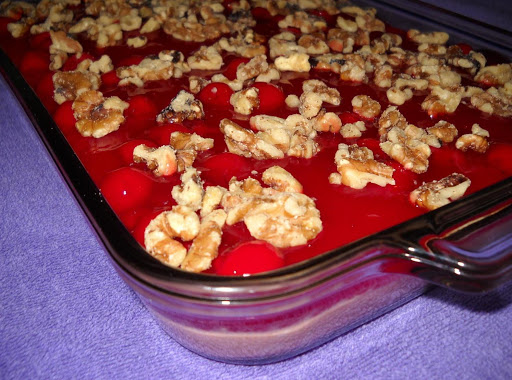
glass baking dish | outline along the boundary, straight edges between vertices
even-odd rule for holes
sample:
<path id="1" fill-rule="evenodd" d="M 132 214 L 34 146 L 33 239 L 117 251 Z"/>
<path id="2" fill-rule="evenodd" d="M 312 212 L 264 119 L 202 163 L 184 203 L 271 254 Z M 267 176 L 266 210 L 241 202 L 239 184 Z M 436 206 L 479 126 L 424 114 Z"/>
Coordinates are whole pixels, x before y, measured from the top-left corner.
<path id="1" fill-rule="evenodd" d="M 111 261 L 120 275 L 134 290 L 166 331 L 182 345 L 203 356 L 230 363 L 261 364 L 282 360 L 304 352 L 371 320 L 421 294 L 433 284 L 465 292 L 484 292 L 494 289 L 512 278 L 512 177 L 446 206 L 314 258 L 276 271 L 247 277 L 225 277 L 185 272 L 164 266 L 147 254 L 124 227 L 107 203 L 40 101 L 4 53 L 0 51 L 1 71 L 20 101 L 97 233 L 105 245 Z M 504 41 L 509 34 L 417 2 L 385 2 L 361 1 L 357 4 L 376 6 L 380 18 L 392 24 L 399 22 L 401 26 L 449 31 L 454 41 L 470 43 L 477 49 L 497 52 L 510 58 L 512 54 Z"/>

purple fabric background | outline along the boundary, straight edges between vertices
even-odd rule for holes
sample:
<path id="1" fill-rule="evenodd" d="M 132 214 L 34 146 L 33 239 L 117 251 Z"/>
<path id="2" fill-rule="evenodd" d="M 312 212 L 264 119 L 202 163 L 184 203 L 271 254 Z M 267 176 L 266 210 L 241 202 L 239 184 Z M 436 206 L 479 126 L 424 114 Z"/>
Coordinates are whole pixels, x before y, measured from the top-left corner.
<path id="1" fill-rule="evenodd" d="M 217 378 L 260 379 L 419 378 L 512 379 L 512 283 L 491 294 L 475 296 L 457 294 L 438 288 L 398 309 L 308 353 L 281 363 L 263 366 L 237 366 L 214 362 L 191 353 L 172 340 L 159 328 L 137 297 L 120 279 L 109 262 L 105 252 L 23 111 L 2 80 L 0 88 L 0 379 L 92 378 L 97 379 L 126 378 L 193 378 L 197 380 Z"/>

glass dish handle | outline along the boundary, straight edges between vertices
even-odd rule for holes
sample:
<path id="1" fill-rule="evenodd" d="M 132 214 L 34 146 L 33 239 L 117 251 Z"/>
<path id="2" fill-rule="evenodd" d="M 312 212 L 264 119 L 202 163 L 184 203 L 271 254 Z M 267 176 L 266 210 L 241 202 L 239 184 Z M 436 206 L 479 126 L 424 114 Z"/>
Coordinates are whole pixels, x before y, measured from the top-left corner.
<path id="1" fill-rule="evenodd" d="M 407 259 L 410 265 L 407 272 L 437 285 L 465 292 L 483 292 L 492 290 L 512 279 L 512 177 L 492 186 L 491 194 L 474 193 L 471 202 L 462 204 L 456 202 L 433 212 L 427 227 L 429 231 L 425 235 L 425 227 L 412 227 L 402 234 L 401 259 Z"/>

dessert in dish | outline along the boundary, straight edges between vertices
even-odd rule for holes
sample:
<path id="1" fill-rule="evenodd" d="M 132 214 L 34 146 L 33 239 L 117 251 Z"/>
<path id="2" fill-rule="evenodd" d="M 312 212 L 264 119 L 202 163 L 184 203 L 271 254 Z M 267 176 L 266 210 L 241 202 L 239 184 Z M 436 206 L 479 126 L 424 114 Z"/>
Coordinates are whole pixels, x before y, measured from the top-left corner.
<path id="1" fill-rule="evenodd" d="M 447 33 L 427 30 L 400 30 L 381 21 L 375 10 L 335 1 L 226 1 L 222 2 L 166 1 L 92 1 L 69 1 L 42 1 L 36 5 L 7 1 L 2 3 L 1 46 L 34 89 L 114 211 L 143 247 L 163 264 L 187 271 L 227 275 L 245 275 L 279 268 L 308 259 L 443 206 L 512 175 L 512 64 L 489 60 L 466 44 L 450 44 Z"/>

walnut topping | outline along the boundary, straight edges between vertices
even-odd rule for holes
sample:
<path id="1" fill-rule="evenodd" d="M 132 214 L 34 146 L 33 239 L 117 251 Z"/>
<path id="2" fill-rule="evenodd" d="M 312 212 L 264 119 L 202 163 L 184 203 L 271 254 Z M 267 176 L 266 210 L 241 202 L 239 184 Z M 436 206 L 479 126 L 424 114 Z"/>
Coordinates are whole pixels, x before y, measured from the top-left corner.
<path id="1" fill-rule="evenodd" d="M 119 129 L 119 127 L 124 121 L 123 111 L 130 105 L 123 101 L 116 96 L 104 98 L 102 93 L 98 91 L 90 90 L 81 93 L 74 101 L 72 107 L 76 121 L 76 127 L 82 136 L 99 138 Z"/>
<path id="2" fill-rule="evenodd" d="M 51 55 L 51 59 L 50 70 L 59 70 L 67 59 L 69 54 L 79 54 L 83 52 L 82 46 L 79 42 L 72 38 L 66 35 L 65 31 L 50 31 L 50 35 L 52 43 L 49 48 L 49 51 Z"/>
<path id="3" fill-rule="evenodd" d="M 434 181 L 424 184 L 412 192 L 411 191 L 410 198 L 411 202 L 429 210 L 434 210 L 462 197 L 472 182 L 462 174 L 454 173 L 438 181 Z"/>
<path id="4" fill-rule="evenodd" d="M 197 51 L 187 59 L 187 63 L 191 69 L 204 70 L 216 70 L 220 69 L 223 63 L 222 57 L 216 48 L 212 46 L 207 47 L 202 45 L 198 51 Z"/>
<path id="5" fill-rule="evenodd" d="M 231 225 L 243 220 L 253 238 L 264 240 L 280 248 L 297 246 L 305 244 L 310 240 L 316 237 L 322 229 L 320 214 L 313 200 L 304 194 L 293 192 L 283 192 L 268 188 L 264 188 L 252 177 L 242 181 L 231 180 L 229 187 L 229 192 L 223 197 L 222 206 L 227 213 L 226 224 Z"/>
<path id="6" fill-rule="evenodd" d="M 340 131 L 341 135 L 345 138 L 357 138 L 362 136 L 361 132 L 366 131 L 366 127 L 364 122 L 362 121 L 357 121 L 354 123 L 347 123 L 342 125 Z"/>
<path id="7" fill-rule="evenodd" d="M 487 139 L 489 136 L 489 132 L 481 127 L 477 124 L 473 124 L 471 134 L 465 134 L 458 138 L 456 142 L 456 148 L 466 152 L 469 149 L 473 150 L 480 153 L 485 153 L 489 147 L 489 143 Z"/>
<path id="8" fill-rule="evenodd" d="M 466 70 L 473 75 L 486 65 L 486 57 L 482 54 L 471 50 L 468 54 L 464 54 L 461 48 L 457 45 L 453 45 L 448 48 L 446 52 L 446 57 L 449 64 Z"/>
<path id="9" fill-rule="evenodd" d="M 356 54 L 346 54 L 343 61 L 339 63 L 335 61 L 332 65 L 332 70 L 335 72 L 340 74 L 340 79 L 344 81 L 358 82 L 362 82 L 367 80 L 364 58 L 360 55 Z"/>
<path id="10" fill-rule="evenodd" d="M 129 13 L 120 17 L 119 23 L 122 31 L 131 31 L 135 30 L 140 29 L 140 28 L 142 24 L 142 19 L 139 15 L 138 12 L 139 13 L 137 9 L 131 9 Z"/>
<path id="11" fill-rule="evenodd" d="M 324 19 L 320 17 L 313 15 L 307 13 L 302 11 L 300 11 L 292 14 L 288 14 L 284 19 L 278 22 L 278 26 L 283 29 L 288 27 L 292 27 L 300 29 L 302 33 L 310 33 L 326 29 L 327 25 Z"/>
<path id="12" fill-rule="evenodd" d="M 165 145 L 158 148 L 151 148 L 143 144 L 142 144 L 135 147 L 133 151 L 133 159 L 135 163 L 145 162 L 150 170 L 157 176 L 168 176 L 174 174 L 177 169 L 177 161 L 175 152 L 173 148 Z"/>
<path id="13" fill-rule="evenodd" d="M 202 103 L 191 94 L 184 90 L 181 90 L 177 95 L 165 109 L 161 111 L 157 117 L 157 122 L 162 123 L 166 122 L 175 123 L 180 123 L 185 120 L 204 119 L 204 115 Z"/>
<path id="14" fill-rule="evenodd" d="M 287 96 L 285 100 L 286 105 L 291 108 L 298 108 L 300 104 L 300 101 L 298 96 L 293 94 L 291 94 Z"/>
<path id="15" fill-rule="evenodd" d="M 219 48 L 228 52 L 232 52 L 247 58 L 251 58 L 266 53 L 266 48 L 264 44 L 265 40 L 263 36 L 257 34 L 251 29 L 247 29 L 242 32 L 239 32 L 236 37 L 222 38 L 218 41 Z"/>
<path id="16" fill-rule="evenodd" d="M 499 65 L 489 66 L 485 67 L 480 70 L 474 79 L 478 82 L 491 86 L 496 86 L 503 85 L 508 82 L 512 81 L 512 64 L 497 64 Z"/>
<path id="17" fill-rule="evenodd" d="M 247 88 L 232 94 L 230 99 L 230 103 L 234 108 L 235 112 L 244 115 L 250 115 L 253 111 L 253 110 L 258 108 L 260 104 L 259 93 L 259 89 L 252 87 L 251 88 Z"/>
<path id="18" fill-rule="evenodd" d="M 471 96 L 471 104 L 478 109 L 483 112 L 504 117 L 508 117 L 512 116 L 512 83 L 508 82 L 502 87 L 497 88 L 491 87 L 485 91 L 475 91 Z"/>
<path id="19" fill-rule="evenodd" d="M 401 77 L 397 78 L 394 82 L 394 86 L 387 90 L 386 94 L 389 101 L 393 104 L 400 105 L 404 104 L 407 100 L 411 99 L 413 95 L 412 89 L 421 90 L 427 89 L 428 85 L 428 81 L 423 79 L 415 79 L 406 74 L 402 74 Z"/>
<path id="20" fill-rule="evenodd" d="M 207 4 L 199 6 L 183 7 L 179 7 L 171 17 L 167 17 L 163 22 L 163 30 L 168 34 L 180 40 L 187 41 L 202 42 L 220 37 L 221 35 L 230 31 L 226 18 L 222 13 L 223 8 L 219 7 L 211 7 Z"/>
<path id="21" fill-rule="evenodd" d="M 134 84 L 141 88 L 146 81 L 162 80 L 166 80 L 173 77 L 180 78 L 184 72 L 189 72 L 190 68 L 186 62 L 185 64 L 183 54 L 177 51 L 163 51 L 159 53 L 158 57 L 153 56 L 147 57 L 141 61 L 138 65 L 134 65 L 116 68 L 116 74 L 122 80 L 118 83 L 121 85 Z"/>
<path id="22" fill-rule="evenodd" d="M 454 140 L 458 133 L 457 129 L 454 125 L 443 120 L 441 120 L 433 126 L 429 128 L 427 128 L 427 132 L 435 136 L 444 143 L 449 143 Z"/>
<path id="23" fill-rule="evenodd" d="M 373 119 L 379 115 L 381 111 L 381 107 L 379 103 L 370 97 L 366 95 L 355 95 L 351 102 L 354 112 L 363 117 L 367 119 Z"/>
<path id="24" fill-rule="evenodd" d="M 192 210 L 185 206 L 174 206 L 172 210 L 163 212 L 150 222 L 145 231 L 144 239 L 146 250 L 154 257 L 166 265 L 173 267 L 179 267 L 185 258 L 187 251 L 183 244 L 176 240 L 178 238 L 184 241 L 189 241 L 193 239 L 199 234 L 200 222 L 198 215 Z"/>
<path id="25" fill-rule="evenodd" d="M 145 46 L 147 44 L 148 40 L 146 36 L 135 36 L 137 37 L 129 38 L 127 40 L 127 44 L 129 47 L 138 48 Z"/>
<path id="26" fill-rule="evenodd" d="M 188 167 L 192 166 L 197 156 L 198 152 L 209 150 L 213 147 L 214 143 L 213 139 L 209 138 L 203 138 L 195 133 L 191 134 L 177 131 L 171 134 L 170 139 L 170 146 L 176 150 L 178 170 L 180 172 L 184 171 Z"/>
<path id="27" fill-rule="evenodd" d="M 326 102 L 333 105 L 339 105 L 341 101 L 341 97 L 338 91 L 333 88 L 329 88 L 326 84 L 319 80 L 308 80 L 303 82 L 303 93 L 300 98 L 299 111 L 301 115 L 310 119 L 318 115 L 321 109 L 322 103 Z"/>
<path id="28" fill-rule="evenodd" d="M 237 79 L 233 80 L 230 80 L 222 74 L 216 74 L 211 77 L 211 82 L 216 83 L 224 83 L 228 85 L 233 91 L 238 91 L 242 89 L 244 84 L 244 82 Z"/>
<path id="29" fill-rule="evenodd" d="M 79 63 L 77 67 L 77 71 L 89 71 L 95 74 L 101 74 L 109 72 L 113 70 L 113 65 L 111 60 L 108 55 L 102 55 L 98 61 L 94 61 L 87 59 Z"/>
<path id="30" fill-rule="evenodd" d="M 306 34 L 301 36 L 298 41 L 298 45 L 304 48 L 306 53 L 312 55 L 316 55 L 329 53 L 329 47 L 325 41 L 325 37 L 324 37 L 323 33 L 317 33 L 315 34 Z"/>
<path id="31" fill-rule="evenodd" d="M 283 192 L 303 193 L 303 186 L 286 170 L 279 166 L 274 166 L 264 171 L 262 176 L 262 180 L 265 184 L 278 191 Z"/>
<path id="32" fill-rule="evenodd" d="M 407 33 L 407 37 L 413 41 L 419 43 L 438 44 L 442 45 L 446 43 L 449 39 L 449 35 L 444 32 L 438 32 L 438 31 L 427 33 L 422 33 L 418 30 L 414 29 L 410 29 Z"/>
<path id="33" fill-rule="evenodd" d="M 384 141 L 389 130 L 394 127 L 397 127 L 401 129 L 405 129 L 408 124 L 405 118 L 400 112 L 397 107 L 393 106 L 389 106 L 382 114 L 378 121 L 379 127 L 378 131 L 382 141 Z"/>
<path id="34" fill-rule="evenodd" d="M 249 62 L 240 64 L 237 69 L 236 74 L 237 80 L 243 81 L 247 80 L 252 79 L 266 72 L 269 68 L 266 55 L 258 55 L 251 59 Z"/>
<path id="35" fill-rule="evenodd" d="M 207 186 L 205 190 L 202 202 L 200 214 L 203 217 L 207 215 L 212 212 L 220 206 L 224 194 L 228 191 L 224 188 L 219 186 Z"/>
<path id="36" fill-rule="evenodd" d="M 293 53 L 286 56 L 281 56 L 275 59 L 275 64 L 277 69 L 281 71 L 309 72 L 311 68 L 309 61 L 309 55 L 302 53 Z"/>
<path id="37" fill-rule="evenodd" d="M 326 112 L 323 108 L 318 115 L 313 119 L 312 118 L 313 123 L 313 127 L 316 131 L 323 132 L 328 132 L 335 133 L 339 132 L 342 126 L 342 122 L 338 115 L 333 112 Z"/>
<path id="38" fill-rule="evenodd" d="M 374 161 L 374 156 L 372 151 L 365 147 L 360 147 L 356 145 L 349 145 L 341 143 L 338 147 L 335 157 L 335 163 L 341 178 L 333 176 L 332 180 L 340 179 L 342 184 L 355 189 L 362 189 L 370 182 L 383 187 L 389 184 L 394 185 L 395 182 L 392 176 L 394 169 L 380 162 Z"/>
<path id="39" fill-rule="evenodd" d="M 204 191 L 202 182 L 200 178 L 199 173 L 194 167 L 188 167 L 183 173 L 180 178 L 183 184 L 172 187 L 172 196 L 178 205 L 185 206 L 194 211 L 200 210 L 202 204 Z"/>
<path id="40" fill-rule="evenodd" d="M 189 89 L 192 94 L 197 94 L 205 87 L 210 83 L 210 81 L 201 77 L 195 76 L 190 76 L 189 79 Z"/>
<path id="41" fill-rule="evenodd" d="M 375 69 L 374 74 L 374 78 L 373 80 L 376 85 L 381 88 L 387 88 L 391 87 L 392 84 L 393 70 L 391 66 L 387 64 L 386 64 L 379 66 Z"/>
<path id="42" fill-rule="evenodd" d="M 52 78 L 55 90 L 54 91 L 54 100 L 59 104 L 61 104 L 68 100 L 74 100 L 82 93 L 89 90 L 97 90 L 100 85 L 100 79 L 98 75 L 87 71 L 70 71 L 68 72 L 56 72 Z"/>
<path id="43" fill-rule="evenodd" d="M 202 218 L 198 234 L 192 243 L 187 255 L 181 264 L 181 269 L 192 272 L 201 272 L 211 267 L 211 262 L 218 256 L 218 247 L 220 246 L 222 235 L 222 229 L 225 223 L 226 217 L 226 213 L 222 210 L 215 210 Z"/>
<path id="44" fill-rule="evenodd" d="M 220 124 L 220 128 L 225 137 L 225 141 L 229 151 L 232 153 L 243 156 L 260 160 L 272 158 L 283 158 L 285 153 L 273 144 L 266 141 L 259 135 L 251 131 L 241 127 L 235 123 L 227 119 L 223 119 Z M 290 139 L 287 136 L 283 137 L 288 140 Z"/>
<path id="45" fill-rule="evenodd" d="M 461 101 L 464 90 L 462 87 L 443 88 L 439 86 L 434 86 L 431 90 L 431 92 L 425 99 L 422 104 L 422 109 L 426 110 L 430 116 L 434 117 L 440 114 L 453 113 L 457 108 Z"/>

